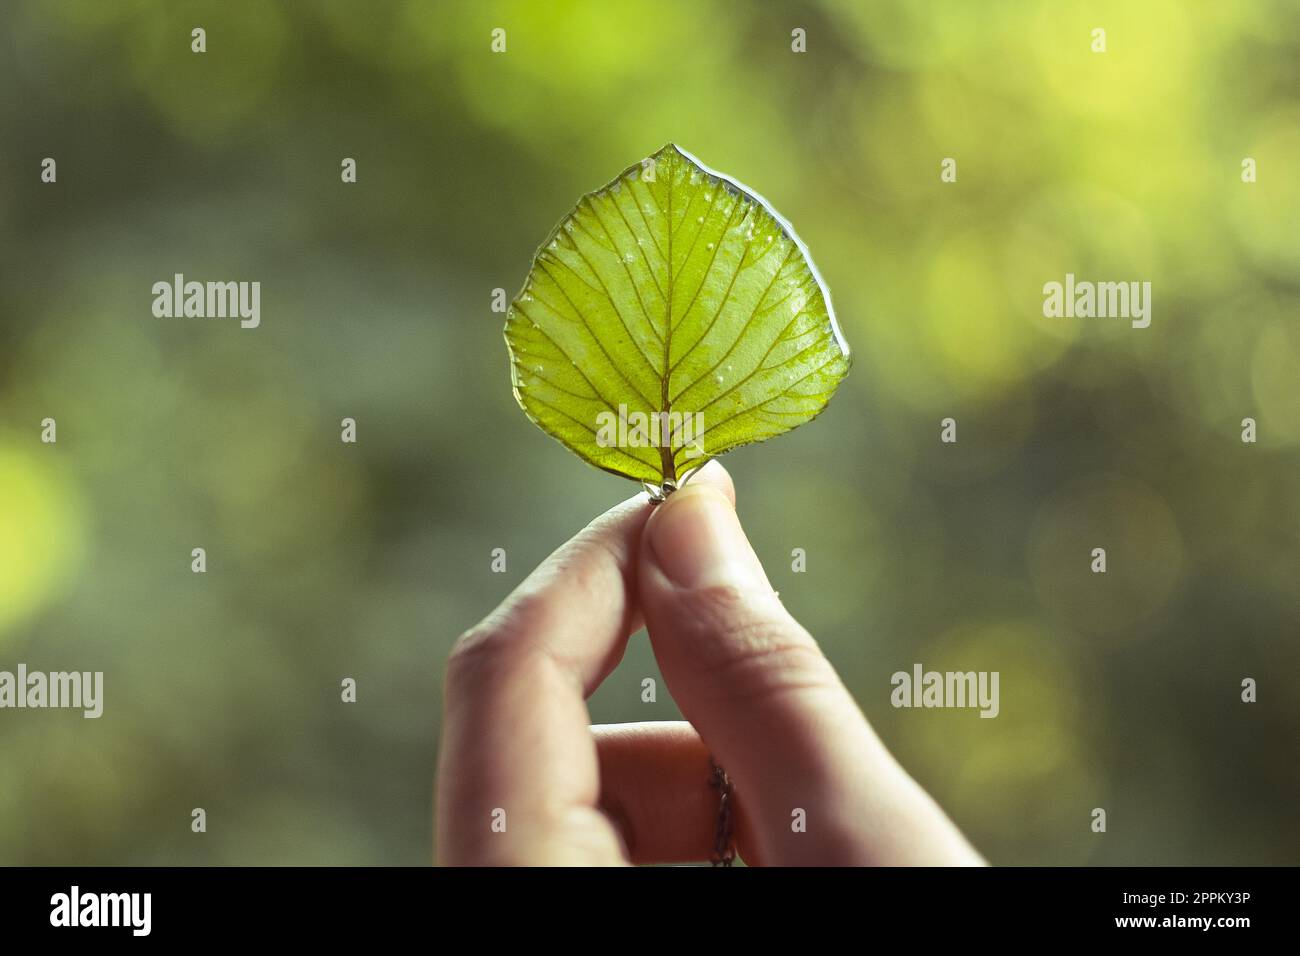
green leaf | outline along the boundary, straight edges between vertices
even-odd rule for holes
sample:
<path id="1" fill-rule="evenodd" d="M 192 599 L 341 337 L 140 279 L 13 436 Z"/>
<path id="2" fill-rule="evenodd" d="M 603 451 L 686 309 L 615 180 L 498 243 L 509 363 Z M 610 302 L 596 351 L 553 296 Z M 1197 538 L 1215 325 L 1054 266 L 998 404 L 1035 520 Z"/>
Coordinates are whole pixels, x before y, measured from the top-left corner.
<path id="1" fill-rule="evenodd" d="M 734 447 L 776 436 L 813 418 L 824 408 L 849 367 L 849 353 L 818 273 L 791 227 L 760 197 L 671 144 L 582 199 L 539 248 L 527 281 L 508 312 L 505 331 L 516 398 L 532 421 L 588 462 L 606 471 L 661 486 Z"/>

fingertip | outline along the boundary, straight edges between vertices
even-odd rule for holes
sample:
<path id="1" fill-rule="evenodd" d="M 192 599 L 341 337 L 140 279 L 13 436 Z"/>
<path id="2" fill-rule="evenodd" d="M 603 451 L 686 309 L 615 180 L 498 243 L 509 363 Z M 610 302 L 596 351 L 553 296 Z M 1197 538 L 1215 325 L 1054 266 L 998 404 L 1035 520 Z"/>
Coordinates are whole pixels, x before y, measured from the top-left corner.
<path id="1" fill-rule="evenodd" d="M 727 470 L 717 459 L 712 459 L 693 472 L 689 473 L 678 491 L 683 491 L 687 488 L 697 485 L 712 487 L 720 491 L 734 507 L 736 498 L 734 484 Z"/>
<path id="2" fill-rule="evenodd" d="M 723 482 L 713 479 L 689 483 L 672 494 L 652 515 L 645 532 L 647 556 L 672 584 L 684 590 L 723 586 L 745 589 L 758 588 L 771 590 L 760 563 L 744 533 L 729 495 L 730 483 L 724 471 L 720 471 Z"/>

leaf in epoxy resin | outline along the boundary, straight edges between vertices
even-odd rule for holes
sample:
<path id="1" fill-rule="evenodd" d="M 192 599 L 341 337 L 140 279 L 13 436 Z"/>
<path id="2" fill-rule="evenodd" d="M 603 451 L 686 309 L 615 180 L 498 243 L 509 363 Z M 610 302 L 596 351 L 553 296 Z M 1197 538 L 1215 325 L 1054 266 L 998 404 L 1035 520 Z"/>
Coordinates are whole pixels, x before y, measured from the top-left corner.
<path id="1" fill-rule="evenodd" d="M 505 329 L 516 399 L 537 425 L 595 467 L 658 487 L 674 486 L 683 474 L 732 448 L 777 436 L 821 413 L 850 366 L 849 349 L 837 325 L 828 294 L 806 250 L 787 223 L 760 197 L 671 143 L 579 201 L 539 248 L 523 289 L 510 305 Z"/>

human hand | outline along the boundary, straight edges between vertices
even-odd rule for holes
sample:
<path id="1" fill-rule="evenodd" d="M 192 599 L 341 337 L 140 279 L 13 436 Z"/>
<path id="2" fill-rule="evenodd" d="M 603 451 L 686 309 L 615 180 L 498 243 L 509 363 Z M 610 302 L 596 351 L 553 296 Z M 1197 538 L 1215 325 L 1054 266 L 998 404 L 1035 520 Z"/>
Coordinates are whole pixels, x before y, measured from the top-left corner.
<path id="1" fill-rule="evenodd" d="M 736 849 L 750 865 L 978 865 L 984 862 L 937 805 L 889 754 L 811 636 L 784 610 L 740 526 L 728 473 L 714 461 L 655 508 L 642 494 L 611 509 L 550 556 L 494 612 L 458 640 L 448 664 L 437 792 L 438 858 L 448 865 L 603 865 L 703 861 L 714 852 L 720 792 L 711 785 L 711 753 L 734 783 Z M 590 726 L 585 701 L 622 659 L 628 637 L 645 624 L 667 687 L 688 721 Z M 798 809 L 804 811 L 805 830 L 791 826 Z"/>

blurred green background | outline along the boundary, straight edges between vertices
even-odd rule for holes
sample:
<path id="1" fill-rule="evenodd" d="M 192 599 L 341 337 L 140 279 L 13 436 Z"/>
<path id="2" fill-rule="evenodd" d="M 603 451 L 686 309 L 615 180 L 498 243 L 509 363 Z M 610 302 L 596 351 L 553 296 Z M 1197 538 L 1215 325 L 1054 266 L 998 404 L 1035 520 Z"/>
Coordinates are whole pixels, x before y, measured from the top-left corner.
<path id="1" fill-rule="evenodd" d="M 0 668 L 104 670 L 105 716 L 93 721 L 67 711 L 0 711 L 0 862 L 30 864 L 427 863 L 443 659 L 455 637 L 591 516 L 638 489 L 584 465 L 529 423 L 514 402 L 493 288 L 518 291 L 535 247 L 578 197 L 671 139 L 762 193 L 795 225 L 827 281 L 856 361 L 824 417 L 780 440 L 728 455 L 743 518 L 785 602 L 818 638 L 886 742 L 994 863 L 1300 863 L 1300 4 L 1293 2 L 738 3 L 128 2 L 45 0 L 0 6 Z M 892 709 L 889 676 L 918 662 L 936 670 L 1000 670 L 1001 715 Z M 262 324 L 153 318 L 151 285 L 174 275 L 262 282 Z M 1153 282 L 1153 323 L 1042 318 L 1042 285 L 1077 277 Z M 641 703 L 640 680 L 658 673 L 641 634 L 590 706 L 596 722 L 675 718 L 673 702 Z M 1089 573 L 1090 548 L 1108 547 L 1109 573 Z M 958 444 L 939 443 L 940 418 L 958 419 Z M 1259 703 L 1240 703 L 1241 678 L 1259 680 Z M 341 417 L 358 420 L 358 444 L 339 442 Z M 190 833 L 190 808 L 207 809 L 208 833 Z M 340 183 L 342 157 L 358 160 L 358 184 Z M 191 548 L 207 548 L 208 573 L 190 573 Z M 58 444 L 39 443 L 44 417 L 58 419 Z M 43 157 L 57 158 L 58 184 L 39 182 Z M 1239 441 L 1244 416 L 1259 421 L 1258 444 Z M 1090 832 L 1092 807 L 1108 809 L 1108 833 Z M 207 54 L 190 53 L 192 27 L 207 29 Z M 958 182 L 940 183 L 942 158 L 958 160 Z M 358 703 L 339 702 L 345 676 L 358 680 Z M 507 29 L 507 53 L 489 52 L 492 28 Z M 1090 52 L 1092 28 L 1107 30 L 1107 53 Z M 793 28 L 806 29 L 808 53 L 790 52 Z M 1258 183 L 1239 179 L 1246 156 L 1258 161 Z M 794 547 L 808 552 L 807 573 L 790 572 Z M 508 551 L 507 574 L 488 568 L 496 547 Z"/>

